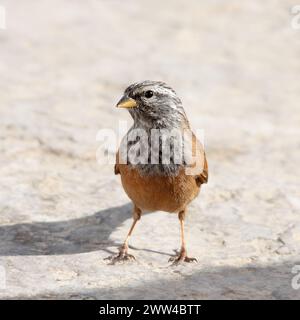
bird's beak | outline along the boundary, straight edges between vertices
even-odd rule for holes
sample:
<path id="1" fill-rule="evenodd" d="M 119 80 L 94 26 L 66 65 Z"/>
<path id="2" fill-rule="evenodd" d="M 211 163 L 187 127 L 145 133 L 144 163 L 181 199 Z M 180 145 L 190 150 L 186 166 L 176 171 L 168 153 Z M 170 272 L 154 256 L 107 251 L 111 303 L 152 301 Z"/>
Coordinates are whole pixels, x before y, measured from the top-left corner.
<path id="1" fill-rule="evenodd" d="M 117 103 L 117 107 L 120 108 L 133 108 L 137 107 L 137 105 L 136 100 L 133 99 L 127 96 L 123 96 L 119 102 Z"/>

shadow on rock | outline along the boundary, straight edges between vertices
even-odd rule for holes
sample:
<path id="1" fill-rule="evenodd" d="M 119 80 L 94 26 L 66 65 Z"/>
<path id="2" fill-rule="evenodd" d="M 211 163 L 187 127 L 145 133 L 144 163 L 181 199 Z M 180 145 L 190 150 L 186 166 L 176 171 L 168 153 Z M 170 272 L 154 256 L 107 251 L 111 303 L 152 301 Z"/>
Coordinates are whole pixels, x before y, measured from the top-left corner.
<path id="1" fill-rule="evenodd" d="M 109 208 L 98 212 L 90 216 L 77 219 L 53 222 L 41 222 L 25 223 L 3 226 L 0 227 L 0 256 L 33 255 L 46 255 L 69 254 L 80 253 L 101 250 L 110 251 L 106 249 L 109 246 L 120 245 L 108 239 L 110 234 L 126 220 L 132 216 L 132 204 L 125 204 L 127 205 Z"/>
<path id="2" fill-rule="evenodd" d="M 170 299 L 223 299 L 263 299 L 282 300 L 289 299 L 300 300 L 300 289 L 296 290 L 292 288 L 292 278 L 296 275 L 291 273 L 292 268 L 296 262 L 292 261 L 283 262 L 285 263 L 263 266 L 254 264 L 249 266 L 237 267 L 230 266 L 226 267 L 216 267 L 207 269 L 199 270 L 192 274 L 187 275 L 183 273 L 178 269 L 170 268 L 168 272 L 171 273 L 175 271 L 181 275 L 181 278 L 171 279 L 143 280 L 138 284 L 127 285 L 123 287 L 111 288 L 97 288 L 89 290 L 85 288 L 71 290 L 69 287 L 65 292 L 57 291 L 50 291 L 31 296 L 17 296 L 13 299 L 142 299 Z"/>

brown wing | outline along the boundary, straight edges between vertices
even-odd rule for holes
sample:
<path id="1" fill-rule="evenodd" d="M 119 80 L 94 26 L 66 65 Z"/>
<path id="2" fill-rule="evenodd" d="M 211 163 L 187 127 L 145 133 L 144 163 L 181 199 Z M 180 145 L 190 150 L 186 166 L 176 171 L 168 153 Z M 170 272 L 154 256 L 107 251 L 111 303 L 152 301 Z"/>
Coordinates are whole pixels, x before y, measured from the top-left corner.
<path id="1" fill-rule="evenodd" d="M 208 182 L 208 165 L 205 152 L 203 146 L 199 141 L 194 134 L 192 134 L 193 144 L 193 154 L 196 158 L 197 157 L 196 161 L 198 160 L 200 165 L 199 166 L 199 173 L 195 173 L 195 179 L 198 186 L 199 186 Z"/>
<path id="2" fill-rule="evenodd" d="M 202 184 L 204 184 L 208 182 L 208 166 L 206 156 L 204 152 L 204 165 L 203 170 L 201 174 L 195 176 L 196 182 L 199 187 Z"/>
<path id="3" fill-rule="evenodd" d="M 119 150 L 116 155 L 116 163 L 114 167 L 114 171 L 115 175 L 116 175 L 120 174 L 119 165 Z"/>

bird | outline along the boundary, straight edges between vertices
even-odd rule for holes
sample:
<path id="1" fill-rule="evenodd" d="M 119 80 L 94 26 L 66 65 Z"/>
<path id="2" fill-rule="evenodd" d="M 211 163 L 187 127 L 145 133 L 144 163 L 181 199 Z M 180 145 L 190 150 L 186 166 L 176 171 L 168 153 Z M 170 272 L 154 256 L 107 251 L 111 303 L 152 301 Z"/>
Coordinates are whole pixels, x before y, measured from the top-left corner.
<path id="1" fill-rule="evenodd" d="M 208 166 L 203 145 L 199 141 L 193 133 L 181 101 L 174 90 L 163 81 L 145 81 L 137 82 L 127 87 L 122 97 L 116 106 L 128 110 L 133 120 L 133 124 L 124 137 L 116 154 L 114 173 L 121 176 L 121 181 L 123 188 L 133 203 L 133 221 L 126 238 L 117 255 L 107 257 L 113 263 L 136 259 L 129 251 L 129 240 L 137 223 L 140 219 L 143 212 L 163 211 L 178 214 L 180 225 L 181 248 L 174 257 L 168 259 L 175 264 L 186 262 L 197 262 L 197 259 L 187 255 L 184 227 L 184 223 L 188 205 L 197 197 L 202 185 L 208 182 Z M 190 152 L 185 152 L 186 145 L 190 148 Z M 186 132 L 190 139 L 183 138 Z M 175 136 L 169 134 L 176 132 Z M 170 152 L 162 152 L 166 149 Z"/>

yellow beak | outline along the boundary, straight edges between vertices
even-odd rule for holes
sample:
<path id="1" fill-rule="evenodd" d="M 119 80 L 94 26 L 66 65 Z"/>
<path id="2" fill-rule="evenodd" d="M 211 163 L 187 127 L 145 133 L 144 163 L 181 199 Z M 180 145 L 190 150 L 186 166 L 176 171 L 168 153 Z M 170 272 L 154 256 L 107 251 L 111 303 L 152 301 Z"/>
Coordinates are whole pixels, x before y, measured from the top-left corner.
<path id="1" fill-rule="evenodd" d="M 120 101 L 117 103 L 117 107 L 120 108 L 133 108 L 137 107 L 137 104 L 135 100 L 129 97 L 125 96 L 123 97 L 122 97 Z"/>

